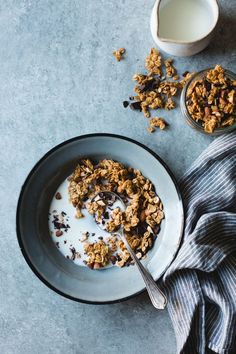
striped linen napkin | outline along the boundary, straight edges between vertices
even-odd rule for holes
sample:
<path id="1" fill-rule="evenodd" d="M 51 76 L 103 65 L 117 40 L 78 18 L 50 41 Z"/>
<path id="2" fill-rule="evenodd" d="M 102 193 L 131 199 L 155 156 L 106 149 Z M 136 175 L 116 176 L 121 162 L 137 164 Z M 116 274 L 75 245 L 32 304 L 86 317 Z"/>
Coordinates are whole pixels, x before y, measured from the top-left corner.
<path id="1" fill-rule="evenodd" d="M 222 136 L 213 141 L 209 147 L 204 151 L 180 181 L 180 185 L 185 206 L 185 226 L 183 242 L 176 258 L 162 279 L 168 299 L 168 310 L 173 323 L 177 341 L 177 353 L 186 354 L 204 354 L 209 353 L 236 354 L 236 134 L 231 133 Z"/>

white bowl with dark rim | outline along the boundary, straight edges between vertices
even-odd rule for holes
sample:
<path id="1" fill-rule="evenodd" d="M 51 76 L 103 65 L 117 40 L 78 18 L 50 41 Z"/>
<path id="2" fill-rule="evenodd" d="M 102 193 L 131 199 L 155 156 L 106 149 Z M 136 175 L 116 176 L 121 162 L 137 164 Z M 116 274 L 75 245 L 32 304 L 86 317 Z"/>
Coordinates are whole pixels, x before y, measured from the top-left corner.
<path id="1" fill-rule="evenodd" d="M 60 294 L 70 299 L 82 302 L 100 304 L 117 302 L 134 296 L 146 289 L 141 277 L 135 266 L 120 268 L 115 266 L 102 270 L 92 270 L 86 267 L 79 266 L 63 256 L 52 241 L 48 225 L 48 212 L 51 201 L 58 187 L 72 172 L 81 158 L 86 157 L 96 161 L 106 158 L 113 159 L 139 170 L 154 183 L 156 190 L 164 205 L 165 219 L 161 225 L 161 229 L 153 248 L 148 252 L 145 263 L 155 280 L 159 279 L 173 260 L 181 242 L 184 222 L 184 216 L 182 200 L 176 181 L 169 169 L 159 156 L 145 146 L 129 138 L 111 134 L 90 134 L 77 137 L 64 142 L 50 150 L 32 169 L 25 181 L 20 194 L 17 210 L 17 235 L 20 248 L 26 261 L 37 277 L 50 288 Z"/>

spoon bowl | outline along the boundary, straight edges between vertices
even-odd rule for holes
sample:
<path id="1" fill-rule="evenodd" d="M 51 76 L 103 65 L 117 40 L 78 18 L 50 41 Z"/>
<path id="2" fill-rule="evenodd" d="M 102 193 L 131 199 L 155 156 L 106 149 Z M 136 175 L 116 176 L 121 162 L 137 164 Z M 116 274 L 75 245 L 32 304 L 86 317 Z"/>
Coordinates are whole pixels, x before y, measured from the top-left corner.
<path id="1" fill-rule="evenodd" d="M 112 219 L 111 215 L 113 211 L 114 210 L 118 208 L 119 209 L 123 212 L 125 212 L 126 207 L 124 202 L 120 196 L 114 192 L 106 191 L 97 193 L 93 198 L 92 197 L 91 203 L 100 203 L 100 205 L 104 204 L 104 209 L 105 207 L 104 213 L 101 215 L 97 212 L 94 213 L 94 218 L 98 228 L 104 231 L 108 232 L 107 230 L 107 226 L 108 222 Z"/>
<path id="2" fill-rule="evenodd" d="M 124 243 L 139 271 L 145 283 L 147 291 L 149 295 L 151 301 L 154 307 L 158 309 L 164 309 L 167 303 L 167 298 L 159 288 L 150 273 L 146 269 L 136 255 L 135 251 L 131 247 L 128 242 L 126 238 L 122 224 L 117 227 L 114 233 L 119 236 Z M 91 201 L 91 202 L 100 203 L 100 205 L 104 207 L 104 211 L 101 215 L 97 212 L 94 213 L 94 219 L 99 229 L 108 232 L 107 229 L 108 222 L 112 219 L 112 214 L 115 209 L 119 208 L 123 212 L 125 212 L 125 205 L 123 201 L 119 195 L 113 192 L 105 191 L 106 192 L 101 192 L 95 195 Z"/>

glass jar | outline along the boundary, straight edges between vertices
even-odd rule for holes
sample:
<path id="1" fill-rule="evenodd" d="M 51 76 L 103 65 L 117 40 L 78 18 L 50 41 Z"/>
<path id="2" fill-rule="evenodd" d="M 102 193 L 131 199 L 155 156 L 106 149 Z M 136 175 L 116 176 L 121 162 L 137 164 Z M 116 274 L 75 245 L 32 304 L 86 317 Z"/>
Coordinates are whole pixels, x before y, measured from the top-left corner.
<path id="1" fill-rule="evenodd" d="M 215 68 L 208 68 L 193 75 L 184 87 L 181 94 L 180 103 L 180 107 L 183 115 L 186 120 L 187 123 L 193 128 L 202 133 L 204 133 L 208 135 L 217 136 L 222 134 L 232 132 L 235 128 L 236 130 L 236 120 L 233 125 L 221 128 L 217 128 L 211 133 L 206 132 L 203 127 L 201 123 L 194 120 L 191 116 L 188 110 L 186 102 L 187 98 L 187 93 L 188 89 L 194 81 L 202 79 L 205 77 L 208 71 L 213 69 Z M 225 72 L 226 76 L 232 80 L 236 80 L 236 74 L 228 70 L 225 70 Z"/>

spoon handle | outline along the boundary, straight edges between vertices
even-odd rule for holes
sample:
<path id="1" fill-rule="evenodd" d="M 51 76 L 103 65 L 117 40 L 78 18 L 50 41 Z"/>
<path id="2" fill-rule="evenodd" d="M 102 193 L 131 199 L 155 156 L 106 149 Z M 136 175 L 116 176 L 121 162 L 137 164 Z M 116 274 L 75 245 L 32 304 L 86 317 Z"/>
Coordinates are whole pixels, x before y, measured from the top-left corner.
<path id="1" fill-rule="evenodd" d="M 146 269 L 137 257 L 135 253 L 131 247 L 130 246 L 123 233 L 123 231 L 122 230 L 119 234 L 122 240 L 125 244 L 128 250 L 138 269 L 142 276 L 146 286 L 147 291 L 149 295 L 151 301 L 154 307 L 158 309 L 164 309 L 167 303 L 167 298 L 159 288 L 151 275 Z"/>

